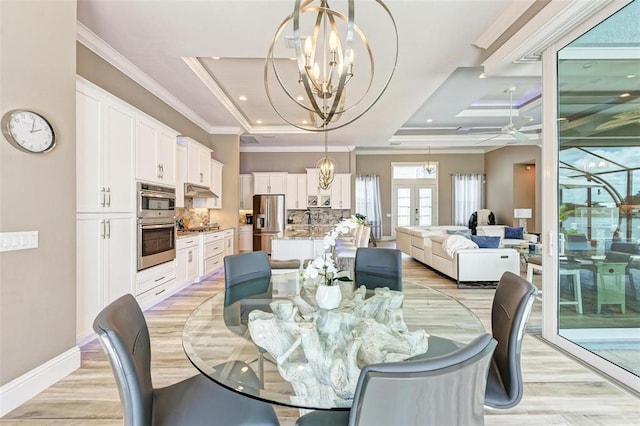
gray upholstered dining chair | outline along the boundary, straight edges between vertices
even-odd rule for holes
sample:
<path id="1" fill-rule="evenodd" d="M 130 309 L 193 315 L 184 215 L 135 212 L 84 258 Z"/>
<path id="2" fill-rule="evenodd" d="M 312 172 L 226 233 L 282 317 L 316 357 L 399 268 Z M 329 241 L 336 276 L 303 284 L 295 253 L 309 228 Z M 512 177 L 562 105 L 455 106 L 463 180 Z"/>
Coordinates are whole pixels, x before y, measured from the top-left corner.
<path id="1" fill-rule="evenodd" d="M 402 291 L 402 266 L 401 253 L 398 249 L 361 247 L 357 249 L 355 257 L 354 276 L 357 285 L 364 285 L 369 289 L 374 289 L 378 287 L 388 287 L 392 290 Z"/>
<path id="2" fill-rule="evenodd" d="M 408 361 L 368 365 L 361 370 L 350 411 L 315 411 L 302 416 L 297 421 L 297 426 L 323 425 L 438 425 L 484 425 L 484 410 L 483 406 L 487 372 L 496 343 L 490 334 L 483 334 L 456 351 L 442 356 Z"/>
<path id="3" fill-rule="evenodd" d="M 505 272 L 502 276 L 496 289 L 493 301 L 491 313 L 492 334 L 498 343 L 493 358 L 487 381 L 485 403 L 488 407 L 505 409 L 513 407 L 519 403 L 523 394 L 523 384 L 520 360 L 523 334 L 538 290 L 528 281 L 510 272 Z"/>
<path id="4" fill-rule="evenodd" d="M 268 255 L 265 251 L 256 251 L 226 256 L 224 259 L 225 283 L 225 287 L 229 288 L 239 283 L 258 278 L 271 277 L 271 268 Z"/>
<path id="5" fill-rule="evenodd" d="M 230 425 L 235 424 L 278 425 L 278 420 L 272 407 L 268 404 L 236 393 L 216 384 L 211 380 L 200 374 L 163 388 L 153 388 L 151 377 L 151 356 L 149 332 L 144 316 L 137 302 L 131 294 L 127 294 L 112 302 L 99 313 L 94 322 L 94 328 L 109 358 L 116 380 L 124 413 L 124 424 L 128 426 L 171 425 Z M 231 362 L 214 369 L 228 369 L 238 374 L 238 384 L 255 387 L 259 382 L 252 370 L 241 366 L 242 362 Z"/>

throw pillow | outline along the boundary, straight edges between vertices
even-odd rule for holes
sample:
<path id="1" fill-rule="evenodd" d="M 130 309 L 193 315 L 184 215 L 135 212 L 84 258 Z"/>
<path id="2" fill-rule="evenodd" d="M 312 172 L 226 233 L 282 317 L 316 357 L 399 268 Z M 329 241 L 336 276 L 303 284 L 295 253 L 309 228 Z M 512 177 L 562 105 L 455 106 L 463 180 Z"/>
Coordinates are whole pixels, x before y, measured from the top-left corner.
<path id="1" fill-rule="evenodd" d="M 465 229 L 467 230 L 447 230 L 446 233 L 450 235 L 461 235 L 466 238 L 469 239 L 471 239 L 471 230 L 469 229 Z"/>
<path id="2" fill-rule="evenodd" d="M 505 239 L 520 239 L 520 240 L 524 239 L 523 227 L 505 227 Z"/>
<path id="3" fill-rule="evenodd" d="M 501 237 L 495 236 L 476 236 L 472 235 L 471 240 L 477 244 L 479 248 L 499 248 Z"/>

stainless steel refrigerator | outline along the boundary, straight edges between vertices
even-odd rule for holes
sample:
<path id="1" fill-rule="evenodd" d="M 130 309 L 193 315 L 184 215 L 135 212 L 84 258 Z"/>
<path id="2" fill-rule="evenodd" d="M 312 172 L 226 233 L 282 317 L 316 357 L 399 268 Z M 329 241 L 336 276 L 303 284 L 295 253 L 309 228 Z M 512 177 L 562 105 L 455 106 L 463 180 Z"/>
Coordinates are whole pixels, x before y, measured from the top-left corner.
<path id="1" fill-rule="evenodd" d="M 253 196 L 253 251 L 263 250 L 270 254 L 271 252 L 271 239 L 284 236 L 285 224 L 285 199 L 283 194 L 262 194 Z"/>

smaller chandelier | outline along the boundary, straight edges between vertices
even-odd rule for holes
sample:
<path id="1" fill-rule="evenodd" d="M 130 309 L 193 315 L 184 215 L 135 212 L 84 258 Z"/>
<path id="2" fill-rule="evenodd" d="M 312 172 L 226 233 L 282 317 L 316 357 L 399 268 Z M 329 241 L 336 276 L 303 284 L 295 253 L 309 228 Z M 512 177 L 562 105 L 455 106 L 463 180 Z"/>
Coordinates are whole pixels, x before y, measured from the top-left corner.
<path id="1" fill-rule="evenodd" d="M 337 166 L 335 160 L 328 155 L 327 142 L 328 136 L 328 132 L 324 131 L 324 139 L 325 153 L 324 157 L 317 162 L 316 167 L 318 170 L 319 187 L 324 190 L 329 189 L 334 179 Z"/>
<path id="2" fill-rule="evenodd" d="M 437 167 L 436 163 L 431 161 L 430 156 L 430 148 L 429 146 L 428 151 L 427 160 L 424 165 L 423 167 L 426 172 L 430 175 L 436 172 Z"/>

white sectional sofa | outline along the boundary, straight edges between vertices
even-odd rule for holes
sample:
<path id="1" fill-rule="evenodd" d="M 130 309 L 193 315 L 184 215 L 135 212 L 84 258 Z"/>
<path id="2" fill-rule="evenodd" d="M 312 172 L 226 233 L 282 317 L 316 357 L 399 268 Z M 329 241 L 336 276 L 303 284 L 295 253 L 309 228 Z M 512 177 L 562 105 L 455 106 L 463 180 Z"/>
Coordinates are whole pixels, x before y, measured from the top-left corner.
<path id="1" fill-rule="evenodd" d="M 456 280 L 458 284 L 465 282 L 491 282 L 498 281 L 504 272 L 509 271 L 519 275 L 520 269 L 520 261 L 519 254 L 514 248 L 464 248 L 456 251 L 451 257 L 443 246 L 444 241 L 450 237 L 446 230 L 465 230 L 469 228 L 462 226 L 434 226 L 430 227 L 396 227 L 396 245 L 398 249 L 435 270 L 444 274 Z"/>
<path id="2" fill-rule="evenodd" d="M 505 239 L 505 231 L 506 225 L 486 225 L 480 226 L 480 225 L 476 227 L 476 231 L 478 236 L 501 236 L 500 247 L 512 247 L 519 246 L 531 243 L 537 243 L 538 241 L 537 235 L 533 234 L 523 233 L 523 239 Z"/>

